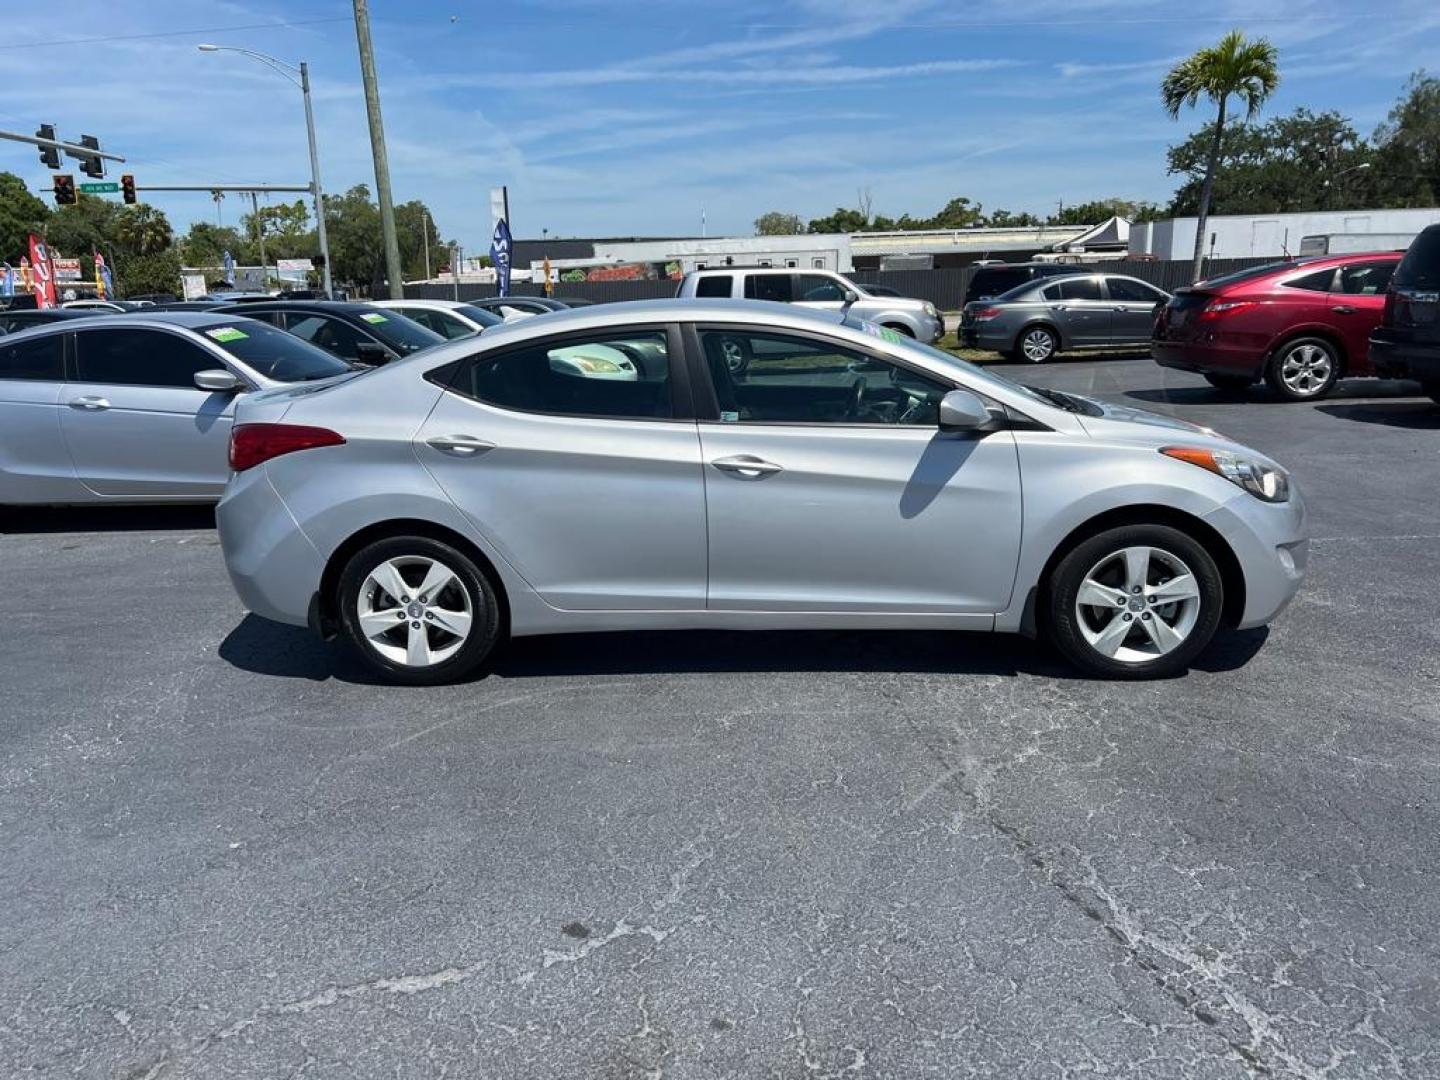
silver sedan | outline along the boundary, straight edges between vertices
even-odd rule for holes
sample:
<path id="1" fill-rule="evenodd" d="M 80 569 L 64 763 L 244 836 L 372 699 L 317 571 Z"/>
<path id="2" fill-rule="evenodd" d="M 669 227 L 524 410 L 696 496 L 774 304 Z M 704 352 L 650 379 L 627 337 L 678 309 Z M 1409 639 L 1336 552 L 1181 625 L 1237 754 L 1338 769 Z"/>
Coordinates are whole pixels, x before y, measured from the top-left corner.
<path id="1" fill-rule="evenodd" d="M 247 392 L 349 374 L 352 368 L 327 353 L 272 326 L 237 316 L 160 312 L 64 320 L 0 338 L 0 505 L 105 502 L 216 501 L 229 474 L 226 457 L 231 423 L 237 400 Z"/>
<path id="2" fill-rule="evenodd" d="M 1148 346 L 1157 312 L 1171 295 L 1137 278 L 1114 274 L 1088 273 L 1042 278 L 1026 283 L 992 299 L 970 302 L 963 307 L 958 337 L 965 347 L 997 351 L 1018 362 L 1044 363 L 1063 350 Z"/>
<path id="3" fill-rule="evenodd" d="M 634 629 L 921 628 L 1045 633 L 1083 669 L 1119 678 L 1168 674 L 1189 665 L 1220 625 L 1258 626 L 1278 615 L 1300 586 L 1307 555 L 1305 506 L 1282 468 L 1259 453 L 1187 423 L 1010 382 L 900 334 L 853 319 L 757 302 L 675 300 L 612 304 L 513 324 L 317 390 L 279 390 L 241 401 L 230 454 L 236 471 L 216 514 L 226 563 L 243 603 L 261 617 L 346 636 L 366 660 L 395 681 L 430 684 L 476 671 L 505 636 Z M 752 361 L 736 375 L 725 358 L 738 342 Z"/>

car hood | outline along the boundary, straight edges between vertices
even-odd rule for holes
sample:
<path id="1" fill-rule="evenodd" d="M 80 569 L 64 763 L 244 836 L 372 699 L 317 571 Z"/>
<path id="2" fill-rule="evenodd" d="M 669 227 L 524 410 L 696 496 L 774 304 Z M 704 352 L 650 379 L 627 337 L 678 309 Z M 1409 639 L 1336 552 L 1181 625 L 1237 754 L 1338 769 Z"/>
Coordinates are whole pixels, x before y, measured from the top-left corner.
<path id="1" fill-rule="evenodd" d="M 1122 405 L 1117 405 L 1073 394 L 1099 415 L 1076 414 L 1076 419 L 1091 437 L 1100 440 L 1144 445 L 1159 448 L 1181 442 L 1186 444 L 1242 452 L 1262 459 L 1266 456 L 1210 428 L 1149 411 Z"/>

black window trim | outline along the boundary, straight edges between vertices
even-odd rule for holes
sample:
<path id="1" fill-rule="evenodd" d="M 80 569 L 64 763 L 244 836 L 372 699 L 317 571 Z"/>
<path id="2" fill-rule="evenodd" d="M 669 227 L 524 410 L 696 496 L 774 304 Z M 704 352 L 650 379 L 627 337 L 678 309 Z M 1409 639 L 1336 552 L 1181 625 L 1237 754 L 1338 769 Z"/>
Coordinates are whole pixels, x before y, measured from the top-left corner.
<path id="1" fill-rule="evenodd" d="M 690 374 L 678 324 L 665 322 L 647 322 L 635 324 L 593 328 L 535 337 L 494 349 L 480 351 L 427 370 L 422 377 L 465 401 L 510 414 L 610 422 L 693 423 L 696 417 Z M 602 337 L 617 337 L 631 334 L 660 333 L 665 335 L 672 415 L 668 417 L 642 416 L 602 416 L 589 413 L 572 413 L 517 408 L 488 402 L 464 393 L 454 386 L 456 375 L 466 364 L 488 362 L 516 353 L 529 351 L 538 346 L 563 347 L 569 343 L 593 342 Z"/>
<path id="2" fill-rule="evenodd" d="M 831 430 L 840 429 L 922 431 L 938 432 L 939 428 L 933 424 L 900 424 L 853 422 L 770 420 L 721 421 L 719 403 L 700 340 L 700 333 L 732 331 L 797 338 L 861 353 L 925 379 L 947 385 L 949 389 L 965 389 L 976 394 L 989 406 L 1013 413 L 1008 407 L 985 394 L 949 377 L 939 375 L 886 353 L 879 353 L 849 341 L 813 331 L 746 323 L 730 323 L 701 321 L 684 323 L 686 351 L 696 403 L 696 422 L 703 426 L 713 426 L 732 430 L 739 427 L 799 427 Z"/>
<path id="3" fill-rule="evenodd" d="M 122 327 L 78 327 L 67 333 L 65 369 L 66 382 L 102 386 L 114 386 L 166 390 L 189 390 L 199 393 L 209 393 L 192 384 L 188 387 L 145 383 L 116 383 L 93 379 L 82 379 L 78 370 L 79 350 L 78 335 L 86 333 L 94 334 L 116 329 L 150 331 L 176 337 L 199 349 L 215 362 L 215 368 L 201 370 L 227 370 L 239 379 L 244 390 L 255 390 L 258 386 L 251 377 L 247 367 L 232 357 L 221 357 L 216 350 L 199 338 L 200 330 L 193 331 L 194 337 L 183 328 L 157 325 L 136 320 L 135 324 Z"/>
<path id="4" fill-rule="evenodd" d="M 1336 287 L 1338 283 L 1339 265 L 1328 268 L 1316 269 L 1310 268 L 1307 272 L 1291 275 L 1278 282 L 1279 286 L 1298 292 L 1322 296 L 1328 294 L 1336 292 Z M 1295 284 L 1301 280 L 1327 272 L 1330 276 L 1329 284 L 1325 290 L 1314 289 Z"/>

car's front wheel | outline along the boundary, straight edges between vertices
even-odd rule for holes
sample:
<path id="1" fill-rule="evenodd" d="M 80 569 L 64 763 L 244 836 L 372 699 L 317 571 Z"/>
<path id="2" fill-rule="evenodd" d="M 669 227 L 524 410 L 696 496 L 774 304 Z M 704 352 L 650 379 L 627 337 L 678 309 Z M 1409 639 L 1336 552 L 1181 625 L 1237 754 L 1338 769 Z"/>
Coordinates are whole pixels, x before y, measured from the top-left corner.
<path id="1" fill-rule="evenodd" d="M 1301 337 L 1288 342 L 1275 351 L 1266 367 L 1265 377 L 1271 388 L 1282 399 L 1290 401 L 1307 401 L 1322 398 L 1328 394 L 1338 380 L 1340 367 L 1338 355 L 1334 346 L 1319 337 Z"/>
<path id="2" fill-rule="evenodd" d="M 1208 644 L 1219 623 L 1223 601 L 1223 582 L 1214 560 L 1202 546 L 1186 534 L 1166 525 L 1133 525 L 1107 530 L 1080 543 L 1061 560 L 1049 580 L 1047 614 L 1049 635 L 1062 653 L 1080 668 L 1092 673 L 1113 678 L 1152 678 L 1182 672 Z"/>
<path id="3" fill-rule="evenodd" d="M 453 681 L 475 672 L 496 647 L 502 632 L 501 611 L 496 592 L 486 573 L 466 554 L 452 546 L 427 537 L 403 536 L 378 540 L 351 557 L 341 574 L 338 601 L 341 623 L 349 639 L 367 661 L 393 681 L 417 685 L 431 685 Z"/>

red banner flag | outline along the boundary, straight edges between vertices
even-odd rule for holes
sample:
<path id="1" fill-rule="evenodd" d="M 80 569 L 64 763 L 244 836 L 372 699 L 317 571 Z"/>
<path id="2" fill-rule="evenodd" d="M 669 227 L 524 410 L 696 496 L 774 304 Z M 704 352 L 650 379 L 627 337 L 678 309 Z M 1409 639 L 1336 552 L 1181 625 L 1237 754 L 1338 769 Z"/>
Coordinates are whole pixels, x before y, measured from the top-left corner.
<path id="1" fill-rule="evenodd" d="M 42 239 L 34 234 L 29 234 L 29 243 L 30 261 L 37 307 L 48 308 L 57 306 L 54 272 L 49 249 Z"/>

